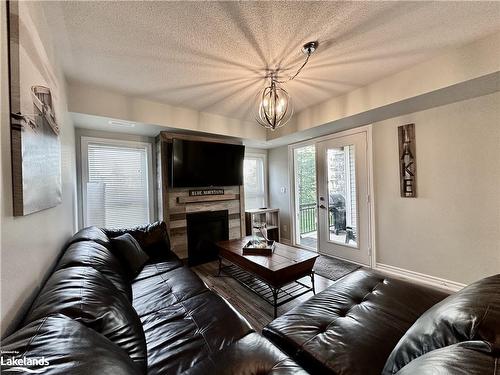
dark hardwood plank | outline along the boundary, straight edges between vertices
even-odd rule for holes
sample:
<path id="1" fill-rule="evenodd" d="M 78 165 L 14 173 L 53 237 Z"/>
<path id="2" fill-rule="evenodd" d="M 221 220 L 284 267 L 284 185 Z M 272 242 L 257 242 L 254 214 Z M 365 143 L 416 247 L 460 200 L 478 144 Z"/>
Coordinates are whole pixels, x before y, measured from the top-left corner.
<path id="1" fill-rule="evenodd" d="M 240 284 L 231 277 L 227 276 L 217 277 L 218 267 L 218 262 L 216 261 L 190 268 L 204 281 L 209 288 L 224 298 L 241 314 L 245 317 L 256 331 L 260 332 L 262 328 L 273 320 L 273 307 L 265 301 Z M 282 306 L 278 307 L 278 315 L 285 313 L 309 298 L 313 295 L 311 292 L 296 299 Z M 318 293 L 325 289 L 334 282 L 318 275 L 315 275 L 315 284 L 316 292 Z M 298 280 L 309 286 L 311 282 L 309 277 L 305 277 Z"/>

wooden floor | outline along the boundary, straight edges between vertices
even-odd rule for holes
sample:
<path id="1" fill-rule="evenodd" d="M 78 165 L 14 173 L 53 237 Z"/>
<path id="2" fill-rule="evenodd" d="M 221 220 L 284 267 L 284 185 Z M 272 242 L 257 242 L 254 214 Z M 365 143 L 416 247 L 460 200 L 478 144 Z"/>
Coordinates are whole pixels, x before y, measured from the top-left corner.
<path id="1" fill-rule="evenodd" d="M 315 249 L 317 248 L 317 240 L 315 236 L 305 236 L 301 238 L 300 239 L 300 245 Z"/>
<path id="2" fill-rule="evenodd" d="M 224 298 L 241 314 L 245 317 L 256 331 L 260 332 L 264 326 L 273 320 L 273 307 L 269 304 L 229 276 L 225 276 L 217 277 L 218 265 L 218 261 L 215 261 L 191 268 L 205 283 L 208 287 Z M 291 309 L 312 296 L 312 291 L 284 305 L 278 307 L 278 316 Z M 331 285 L 333 281 L 315 274 L 315 284 L 316 292 L 318 293 Z M 309 276 L 299 280 L 310 287 L 311 283 Z"/>

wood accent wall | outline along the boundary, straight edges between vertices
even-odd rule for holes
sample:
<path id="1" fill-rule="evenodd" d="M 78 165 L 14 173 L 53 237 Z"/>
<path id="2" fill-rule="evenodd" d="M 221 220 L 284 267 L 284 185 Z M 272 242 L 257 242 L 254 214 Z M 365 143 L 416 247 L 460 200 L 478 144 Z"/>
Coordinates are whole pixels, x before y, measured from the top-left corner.
<path id="1" fill-rule="evenodd" d="M 222 187 L 228 199 L 220 200 L 213 200 L 213 196 L 206 196 L 206 200 L 198 196 L 196 200 L 188 200 L 190 188 L 168 188 L 168 169 L 166 152 L 167 144 L 176 138 L 199 141 L 238 144 L 237 142 L 212 138 L 161 132 L 157 139 L 157 145 L 158 155 L 157 159 L 158 189 L 158 219 L 165 221 L 169 230 L 172 249 L 181 259 L 187 259 L 188 255 L 187 248 L 187 226 L 186 215 L 190 213 L 208 211 L 228 210 L 229 226 L 229 239 L 240 238 L 245 235 L 245 214 L 243 186 Z"/>

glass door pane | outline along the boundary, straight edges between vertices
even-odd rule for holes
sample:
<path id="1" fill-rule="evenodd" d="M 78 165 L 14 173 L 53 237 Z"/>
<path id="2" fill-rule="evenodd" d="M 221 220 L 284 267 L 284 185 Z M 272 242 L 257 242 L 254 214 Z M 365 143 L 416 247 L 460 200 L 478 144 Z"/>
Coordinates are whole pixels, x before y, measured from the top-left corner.
<path id="1" fill-rule="evenodd" d="M 327 149 L 327 169 L 328 201 L 328 215 L 329 241 L 350 246 L 357 247 L 357 203 L 355 160 L 355 144 L 345 146 Z"/>
<path id="2" fill-rule="evenodd" d="M 371 265 L 369 234 L 369 218 L 370 212 L 368 186 L 367 149 L 367 132 L 359 132 L 322 141 L 317 143 L 318 171 L 318 197 L 319 201 L 318 222 L 318 252 L 324 254 L 366 265 Z"/>
<path id="3" fill-rule="evenodd" d="M 295 208 L 296 216 L 295 221 L 296 235 L 295 244 L 303 246 L 313 249 L 317 249 L 317 200 L 316 177 L 316 149 L 315 145 L 306 146 L 294 149 L 295 197 Z"/>

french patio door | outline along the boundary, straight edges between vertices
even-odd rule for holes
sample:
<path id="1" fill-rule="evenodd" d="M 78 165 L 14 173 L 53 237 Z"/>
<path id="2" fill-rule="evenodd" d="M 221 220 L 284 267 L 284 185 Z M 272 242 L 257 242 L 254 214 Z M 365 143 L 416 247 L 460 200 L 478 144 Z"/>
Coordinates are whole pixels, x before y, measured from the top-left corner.
<path id="1" fill-rule="evenodd" d="M 318 223 L 319 231 L 318 251 L 323 254 L 333 256 L 365 265 L 370 266 L 369 212 L 369 199 L 367 153 L 367 132 L 360 132 L 319 142 L 316 145 L 317 154 L 318 188 Z"/>

